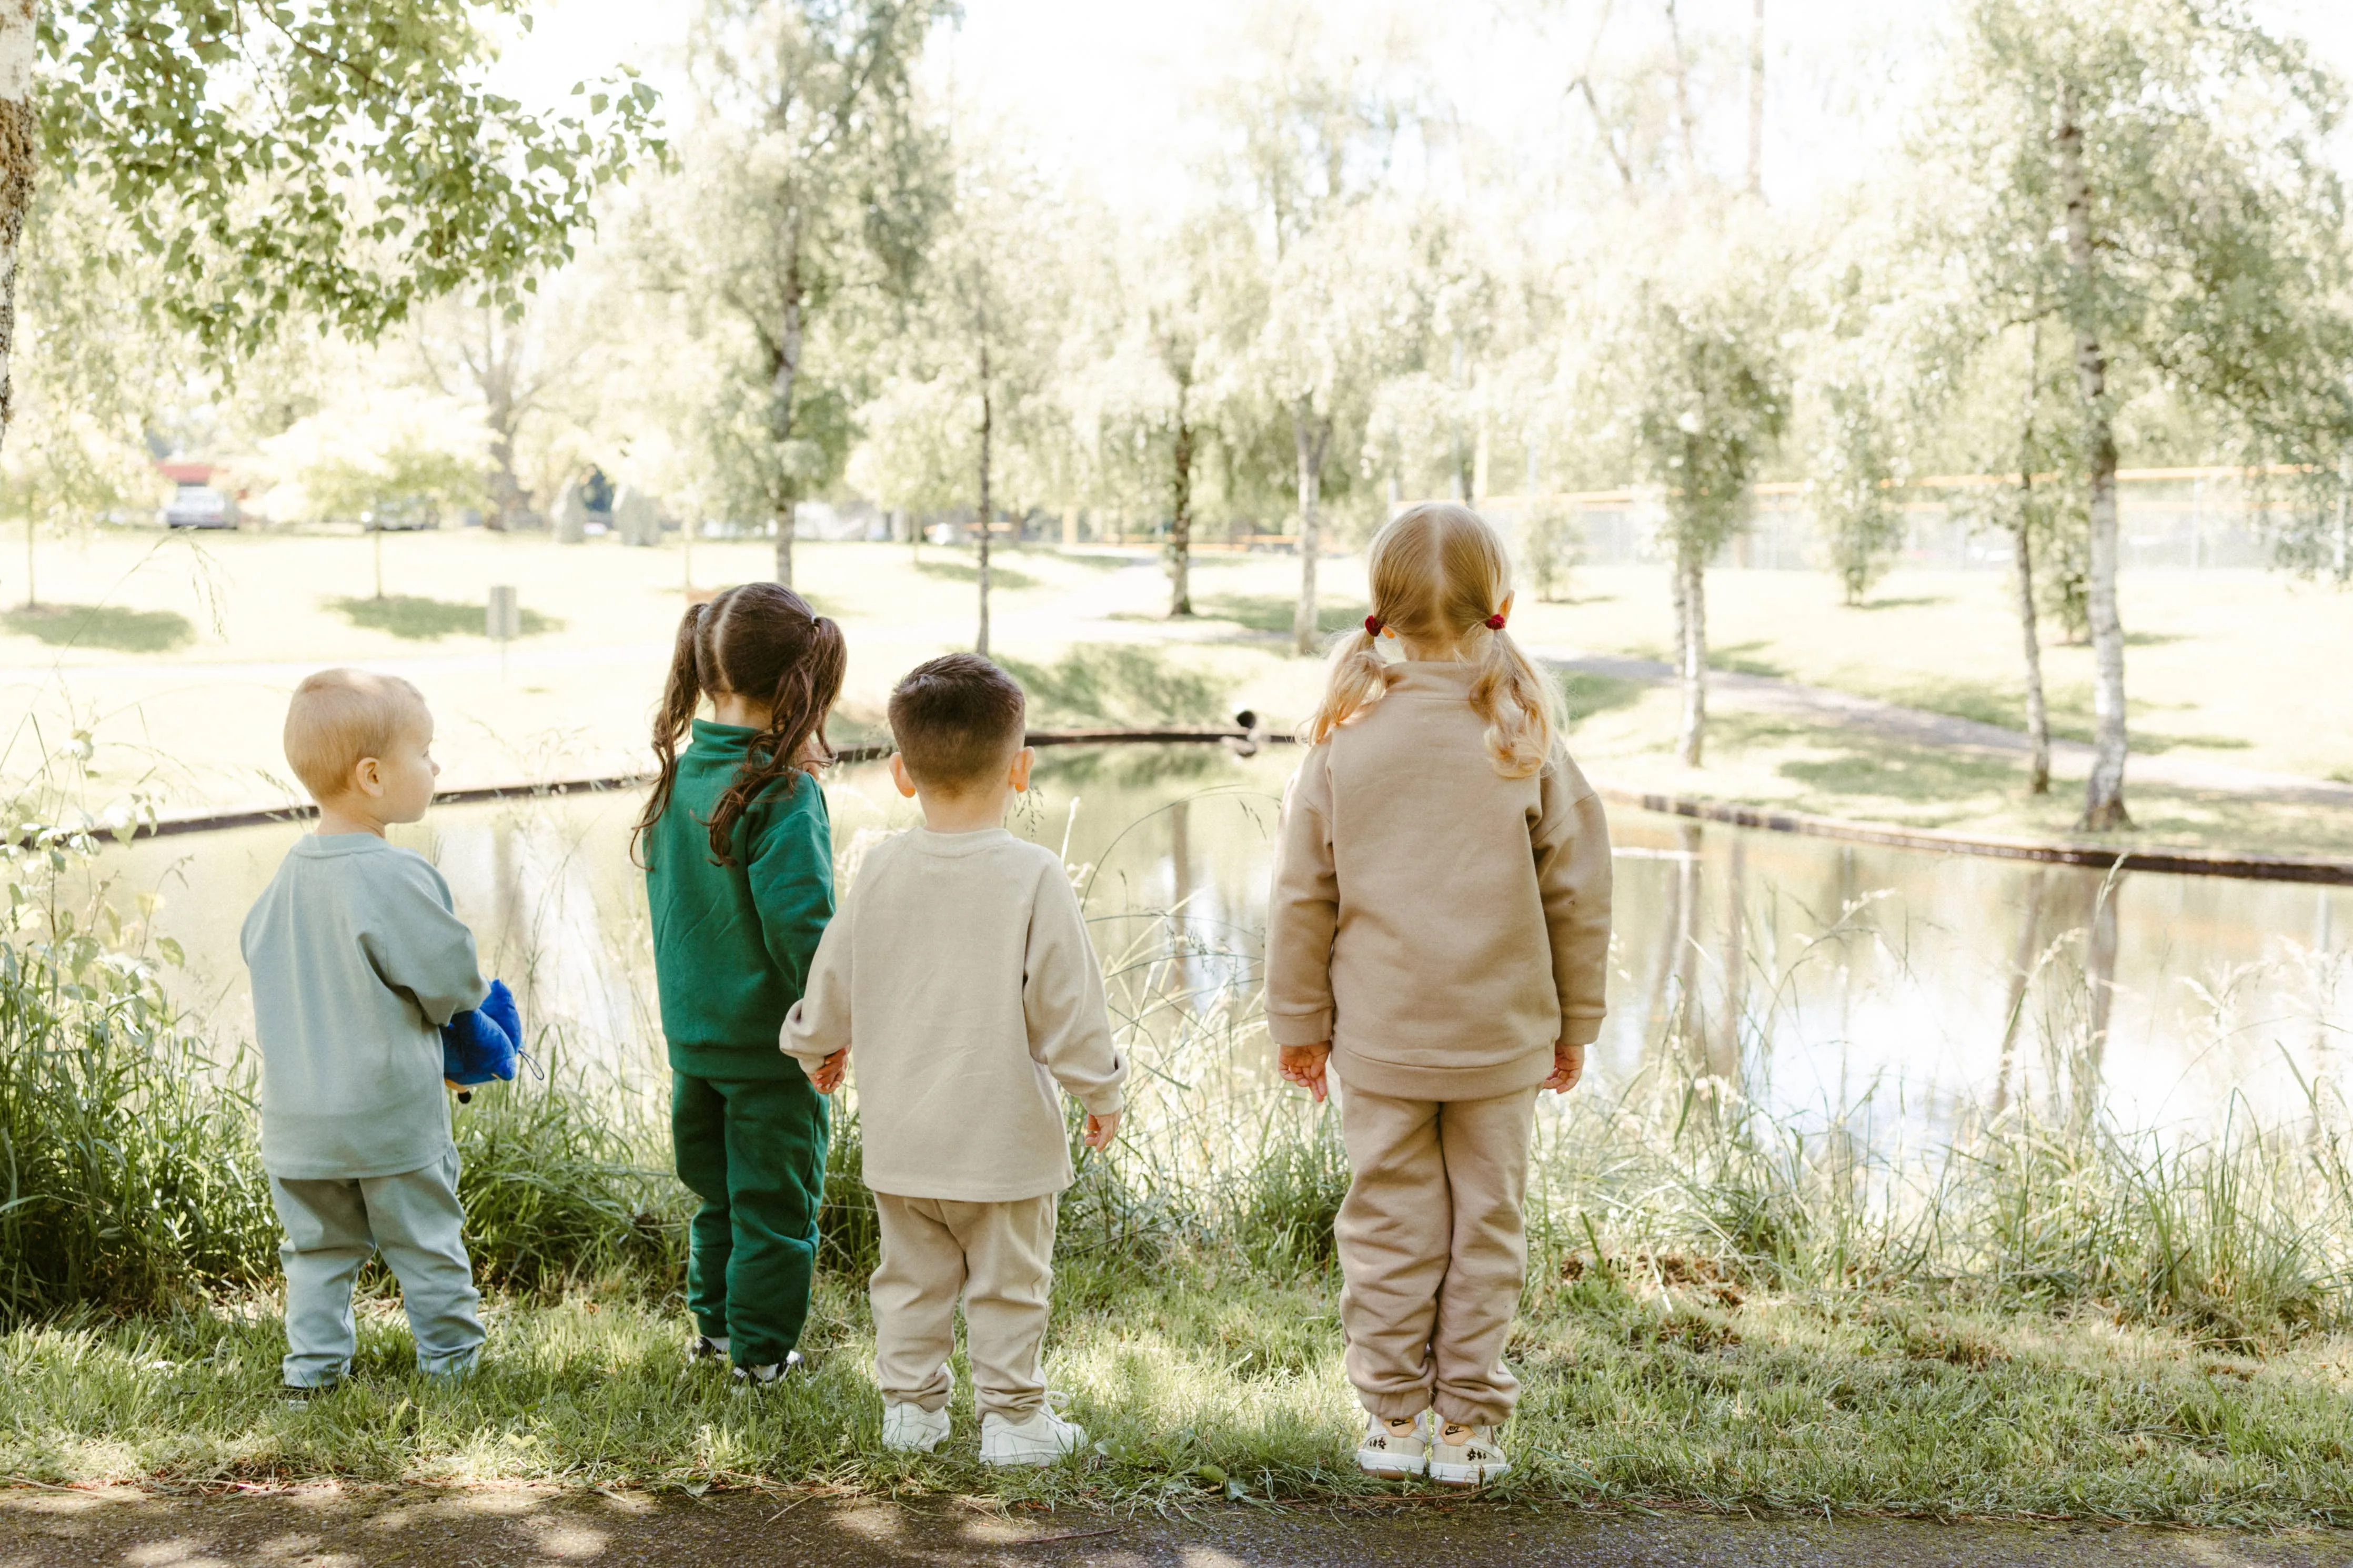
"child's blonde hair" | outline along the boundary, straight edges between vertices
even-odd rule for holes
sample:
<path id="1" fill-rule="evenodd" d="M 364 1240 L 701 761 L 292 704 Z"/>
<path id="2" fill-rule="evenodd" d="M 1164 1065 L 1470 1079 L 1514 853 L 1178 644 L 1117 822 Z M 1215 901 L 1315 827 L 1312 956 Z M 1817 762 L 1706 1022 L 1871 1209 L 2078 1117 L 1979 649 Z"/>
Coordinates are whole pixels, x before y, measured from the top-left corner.
<path id="1" fill-rule="evenodd" d="M 1319 743 L 1388 691 L 1391 668 L 1377 655 L 1375 625 L 1426 645 L 1456 642 L 1479 668 L 1469 695 L 1474 710 L 1487 721 L 1484 741 L 1499 776 L 1520 779 L 1540 773 L 1553 751 L 1558 728 L 1552 686 L 1500 626 L 1492 626 L 1512 588 L 1505 544 L 1483 518 L 1461 504 L 1432 502 L 1410 507 L 1385 524 L 1368 546 L 1367 567 L 1373 613 L 1366 626 L 1345 635 L 1334 650 L 1324 699 L 1303 733 L 1308 743 Z"/>
<path id="2" fill-rule="evenodd" d="M 338 667 L 306 676 L 292 696 L 283 731 L 284 751 L 290 767 L 314 799 L 322 803 L 352 788 L 353 770 L 366 757 L 385 758 L 398 739 L 429 724 L 429 710 L 421 690 L 403 678 Z"/>

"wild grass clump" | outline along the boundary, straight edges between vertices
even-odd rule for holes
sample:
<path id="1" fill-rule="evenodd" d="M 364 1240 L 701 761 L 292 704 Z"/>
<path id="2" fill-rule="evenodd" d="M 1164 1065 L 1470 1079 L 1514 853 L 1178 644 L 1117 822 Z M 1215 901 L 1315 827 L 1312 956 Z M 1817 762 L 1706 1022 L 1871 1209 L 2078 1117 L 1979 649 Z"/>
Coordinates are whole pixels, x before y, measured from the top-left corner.
<path id="1" fill-rule="evenodd" d="M 13 898 L 0 919 L 0 1321 L 40 1318 L 87 1304 L 123 1310 L 155 1310 L 195 1284 L 243 1285 L 261 1279 L 275 1264 L 276 1225 L 256 1155 L 248 1078 L 186 1026 L 165 997 L 143 934 L 125 927 L 103 900 L 77 905 L 60 890 L 59 875 L 95 850 L 87 826 L 28 824 L 0 849 Z"/>

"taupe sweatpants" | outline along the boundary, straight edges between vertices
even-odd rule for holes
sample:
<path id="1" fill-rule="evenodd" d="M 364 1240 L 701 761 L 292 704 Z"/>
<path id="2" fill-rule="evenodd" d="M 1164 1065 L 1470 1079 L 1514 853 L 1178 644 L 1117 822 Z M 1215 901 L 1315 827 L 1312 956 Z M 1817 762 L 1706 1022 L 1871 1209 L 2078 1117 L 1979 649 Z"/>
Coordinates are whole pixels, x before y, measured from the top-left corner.
<path id="1" fill-rule="evenodd" d="M 1342 1131 L 1354 1178 L 1337 1215 L 1335 1236 L 1345 1280 L 1342 1305 L 1348 1375 L 1369 1413 L 1396 1420 L 1434 1406 L 1440 1418 L 1471 1425 L 1501 1425 L 1514 1409 L 1519 1384 L 1503 1363 L 1503 1352 L 1523 1287 L 1526 1250 L 1523 1211 L 1535 1089 L 1474 1100 L 1434 1101 L 1388 1098 L 1342 1085 Z"/>
<path id="2" fill-rule="evenodd" d="M 1055 1194 L 1008 1202 L 967 1202 L 876 1194 L 881 1257 L 869 1286 L 875 1329 L 877 1378 L 886 1400 L 938 1411 L 951 1397 L 955 1307 L 963 1293 L 968 1354 L 979 1412 L 1023 1421 L 1041 1406 L 1046 1393 L 1039 1356 L 1048 1317 L 1058 1199 Z"/>

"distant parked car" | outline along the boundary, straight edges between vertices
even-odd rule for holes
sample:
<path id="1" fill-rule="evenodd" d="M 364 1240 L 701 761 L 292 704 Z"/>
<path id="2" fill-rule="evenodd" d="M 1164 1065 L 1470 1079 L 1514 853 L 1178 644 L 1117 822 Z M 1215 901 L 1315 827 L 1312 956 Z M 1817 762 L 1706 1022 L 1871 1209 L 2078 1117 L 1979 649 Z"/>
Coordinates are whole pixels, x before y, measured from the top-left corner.
<path id="1" fill-rule="evenodd" d="M 237 498 L 207 484 L 182 482 L 164 510 L 166 524 L 173 529 L 235 529 L 239 525 L 240 516 Z"/>
<path id="2" fill-rule="evenodd" d="M 376 531 L 408 531 L 438 529 L 438 509 L 429 499 L 408 496 L 364 512 L 362 521 L 365 529 Z"/>

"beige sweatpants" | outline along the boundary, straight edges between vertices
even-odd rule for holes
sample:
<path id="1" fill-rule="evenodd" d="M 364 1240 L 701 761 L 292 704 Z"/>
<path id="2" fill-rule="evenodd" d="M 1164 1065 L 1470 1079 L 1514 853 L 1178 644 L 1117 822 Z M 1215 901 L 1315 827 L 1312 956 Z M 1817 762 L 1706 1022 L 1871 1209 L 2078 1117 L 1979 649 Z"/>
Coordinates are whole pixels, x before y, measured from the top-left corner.
<path id="1" fill-rule="evenodd" d="M 1046 1393 L 1039 1355 L 1048 1317 L 1058 1196 L 987 1203 L 906 1197 L 877 1193 L 881 1258 L 869 1286 L 875 1329 L 877 1379 L 886 1400 L 936 1411 L 947 1403 L 953 1388 L 954 1311 L 962 1292 L 968 1353 L 978 1411 L 1023 1421 L 1041 1405 Z"/>
<path id="2" fill-rule="evenodd" d="M 1503 1363 L 1503 1352 L 1523 1287 L 1526 1249 L 1523 1211 L 1535 1089 L 1475 1100 L 1439 1101 L 1394 1099 L 1342 1086 L 1342 1131 L 1354 1178 L 1335 1220 L 1335 1238 L 1344 1277 L 1342 1309 L 1348 1374 L 1369 1413 L 1398 1419 L 1434 1406 L 1440 1418 L 1472 1425 L 1499 1425 L 1510 1415 L 1519 1386 Z"/>

